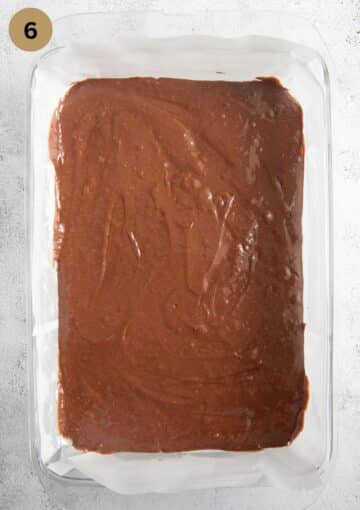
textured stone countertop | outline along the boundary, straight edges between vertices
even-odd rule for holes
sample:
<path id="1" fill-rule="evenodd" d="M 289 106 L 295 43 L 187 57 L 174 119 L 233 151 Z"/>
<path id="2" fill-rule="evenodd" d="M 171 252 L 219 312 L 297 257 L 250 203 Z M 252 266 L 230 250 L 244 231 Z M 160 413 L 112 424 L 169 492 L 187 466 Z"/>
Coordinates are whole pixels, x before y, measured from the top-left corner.
<path id="1" fill-rule="evenodd" d="M 286 10 L 303 16 L 316 23 L 326 41 L 333 59 L 335 74 L 333 78 L 335 145 L 334 155 L 335 253 L 335 405 L 337 432 L 336 464 L 330 482 L 314 506 L 314 510 L 354 510 L 360 508 L 360 252 L 360 165 L 359 144 L 360 122 L 360 2 L 356 0 L 186 0 L 177 3 L 166 0 L 48 0 L 2 0 L 0 23 L 0 308 L 0 510 L 52 510 L 58 508 L 45 493 L 29 461 L 28 450 L 26 399 L 27 393 L 24 280 L 24 220 L 23 209 L 25 154 L 25 92 L 28 85 L 30 65 L 33 55 L 17 50 L 8 37 L 7 26 L 13 13 L 28 5 L 43 9 L 53 18 L 77 12 L 122 9 L 162 8 L 189 11 L 194 10 L 248 7 Z M 186 494 L 170 499 L 173 509 L 226 510 L 242 508 L 248 510 L 231 492 L 225 496 L 216 490 L 192 495 Z M 154 495 L 126 500 L 125 508 L 132 510 L 169 508 L 169 500 Z M 292 505 L 290 500 L 285 510 L 292 510 Z"/>

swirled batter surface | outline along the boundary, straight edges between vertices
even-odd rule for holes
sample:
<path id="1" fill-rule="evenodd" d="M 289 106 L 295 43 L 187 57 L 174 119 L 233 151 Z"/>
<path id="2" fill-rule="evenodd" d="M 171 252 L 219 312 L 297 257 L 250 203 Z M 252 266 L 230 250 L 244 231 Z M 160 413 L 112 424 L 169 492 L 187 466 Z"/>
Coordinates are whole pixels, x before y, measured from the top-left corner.
<path id="1" fill-rule="evenodd" d="M 251 450 L 288 444 L 301 429 L 307 396 L 304 356 L 302 249 L 301 223 L 304 155 L 301 108 L 276 79 L 261 79 L 250 82 L 212 82 L 171 79 L 135 78 L 127 79 L 90 79 L 74 84 L 55 111 L 50 134 L 50 154 L 56 170 L 57 211 L 55 225 L 55 256 L 57 261 L 59 306 L 59 427 L 62 434 L 72 440 L 75 448 L 106 453 L 118 451 L 158 452 L 204 449 Z"/>

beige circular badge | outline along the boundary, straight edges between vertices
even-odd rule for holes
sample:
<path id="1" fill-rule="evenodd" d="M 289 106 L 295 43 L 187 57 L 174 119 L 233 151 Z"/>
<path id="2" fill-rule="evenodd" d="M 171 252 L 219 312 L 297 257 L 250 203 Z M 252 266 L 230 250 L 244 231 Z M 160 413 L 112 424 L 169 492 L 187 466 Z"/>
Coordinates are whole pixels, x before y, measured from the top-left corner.
<path id="1" fill-rule="evenodd" d="M 9 25 L 9 35 L 14 44 L 19 48 L 26 51 L 35 51 L 40 49 L 48 43 L 52 34 L 52 24 L 47 14 L 39 9 L 33 8 L 26 8 L 17 12 L 12 18 Z"/>

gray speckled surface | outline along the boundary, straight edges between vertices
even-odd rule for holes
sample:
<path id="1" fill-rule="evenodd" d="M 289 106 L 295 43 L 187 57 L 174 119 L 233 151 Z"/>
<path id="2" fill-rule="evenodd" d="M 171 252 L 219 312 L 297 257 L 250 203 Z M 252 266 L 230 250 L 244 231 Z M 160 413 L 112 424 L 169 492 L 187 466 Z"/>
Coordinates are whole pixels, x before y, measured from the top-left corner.
<path id="1" fill-rule="evenodd" d="M 324 36 L 334 61 L 336 75 L 334 79 L 335 97 L 334 121 L 336 130 L 336 145 L 334 157 L 335 234 L 335 404 L 337 431 L 337 461 L 329 484 L 313 508 L 318 510 L 359 509 L 360 505 L 360 278 L 360 166 L 359 147 L 360 113 L 360 2 L 356 0 L 182 0 L 178 8 L 188 12 L 193 9 L 246 7 L 284 9 L 303 15 L 316 23 Z M 25 131 L 24 116 L 25 94 L 32 55 L 16 50 L 8 38 L 7 27 L 11 14 L 28 5 L 42 8 L 53 18 L 80 11 L 150 7 L 175 8 L 175 3 L 170 0 L 32 0 L 2 0 L 0 24 L 0 283 L 0 510 L 49 510 L 57 508 L 49 499 L 33 471 L 28 458 L 26 403 L 26 346 L 25 335 L 23 182 L 25 165 L 24 142 Z M 176 501 L 171 497 L 171 505 L 177 508 L 224 509 L 246 508 L 235 496 L 226 498 L 214 491 L 207 494 L 199 493 L 197 497 L 178 496 Z M 126 500 L 122 506 L 131 510 L 157 506 L 156 496 L 134 500 Z M 167 508 L 163 500 L 158 507 Z M 290 501 L 286 510 L 291 510 L 292 506 Z"/>

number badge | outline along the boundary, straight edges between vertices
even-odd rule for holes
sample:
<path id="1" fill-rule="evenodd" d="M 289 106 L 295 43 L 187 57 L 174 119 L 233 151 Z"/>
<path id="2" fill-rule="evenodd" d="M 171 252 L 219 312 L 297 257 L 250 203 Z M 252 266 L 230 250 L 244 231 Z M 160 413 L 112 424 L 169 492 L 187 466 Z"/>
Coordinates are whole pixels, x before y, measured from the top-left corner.
<path id="1" fill-rule="evenodd" d="M 52 24 L 47 14 L 39 9 L 33 8 L 26 8 L 17 12 L 12 18 L 9 25 L 9 34 L 13 43 L 19 48 L 26 51 L 35 51 L 44 47 L 50 40 L 52 33 Z"/>

